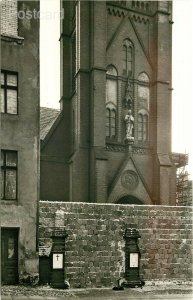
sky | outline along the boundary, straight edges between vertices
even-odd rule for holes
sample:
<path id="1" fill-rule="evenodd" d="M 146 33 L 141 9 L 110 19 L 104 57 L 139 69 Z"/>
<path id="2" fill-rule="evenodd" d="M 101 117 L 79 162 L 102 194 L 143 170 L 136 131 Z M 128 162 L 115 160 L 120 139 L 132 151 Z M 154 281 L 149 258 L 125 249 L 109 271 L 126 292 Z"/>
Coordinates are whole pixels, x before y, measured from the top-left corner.
<path id="1" fill-rule="evenodd" d="M 193 0 L 173 0 L 173 21 L 172 56 L 173 89 L 172 100 L 172 152 L 179 152 L 189 154 L 189 166 L 186 168 L 193 180 L 193 87 L 193 29 Z M 60 90 L 60 47 L 59 43 L 60 31 L 60 20 L 59 15 L 60 5 L 59 0 L 40 0 L 40 11 L 47 11 L 46 17 L 42 17 L 40 21 L 40 96 L 41 106 L 59 108 Z"/>

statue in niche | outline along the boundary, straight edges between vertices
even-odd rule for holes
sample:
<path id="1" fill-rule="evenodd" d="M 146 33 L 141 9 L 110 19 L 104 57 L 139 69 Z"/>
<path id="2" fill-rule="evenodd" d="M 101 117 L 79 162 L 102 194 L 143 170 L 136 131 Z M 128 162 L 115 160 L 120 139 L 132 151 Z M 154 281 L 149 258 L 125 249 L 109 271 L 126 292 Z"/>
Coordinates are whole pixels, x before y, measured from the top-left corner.
<path id="1" fill-rule="evenodd" d="M 130 108 L 128 111 L 128 112 L 125 117 L 126 129 L 126 133 L 125 142 L 134 141 L 133 131 L 134 127 L 134 117 L 132 116 L 132 112 Z"/>
<path id="2" fill-rule="evenodd" d="M 131 109 L 132 107 L 132 101 L 133 103 L 132 94 L 132 87 L 129 79 L 128 77 L 128 81 L 126 86 L 125 99 L 125 108 Z"/>

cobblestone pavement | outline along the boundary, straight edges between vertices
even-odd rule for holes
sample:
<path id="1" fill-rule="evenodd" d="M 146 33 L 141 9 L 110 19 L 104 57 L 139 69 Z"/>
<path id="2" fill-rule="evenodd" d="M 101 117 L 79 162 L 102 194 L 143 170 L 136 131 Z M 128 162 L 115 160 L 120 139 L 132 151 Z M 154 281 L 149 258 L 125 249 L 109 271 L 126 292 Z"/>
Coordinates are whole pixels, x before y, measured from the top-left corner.
<path id="1" fill-rule="evenodd" d="M 92 289 L 77 289 L 61 290 L 55 289 L 48 287 L 36 287 L 14 286 L 3 286 L 1 290 L 1 300 L 74 300 L 72 299 L 79 300 L 120 300 L 149 299 L 170 300 L 168 299 L 177 300 L 193 300 L 192 288 L 191 284 L 185 285 L 162 285 L 155 286 L 146 286 L 142 289 L 138 288 L 132 289 L 125 289 L 122 291 L 114 291 L 110 288 Z"/>
<path id="2" fill-rule="evenodd" d="M 120 295 L 119 293 L 113 296 L 104 296 L 102 295 L 85 297 L 81 298 L 76 296 L 68 297 L 65 296 L 61 298 L 55 297 L 51 297 L 31 296 L 1 296 L 1 300 L 74 300 L 72 299 L 91 300 L 143 300 L 141 299 L 148 300 L 192 300 L 193 298 L 192 294 L 186 295 L 177 295 L 177 296 L 173 294 L 169 295 L 153 295 L 155 296 L 148 295 L 144 295 L 140 297 L 134 296 L 124 295 Z"/>

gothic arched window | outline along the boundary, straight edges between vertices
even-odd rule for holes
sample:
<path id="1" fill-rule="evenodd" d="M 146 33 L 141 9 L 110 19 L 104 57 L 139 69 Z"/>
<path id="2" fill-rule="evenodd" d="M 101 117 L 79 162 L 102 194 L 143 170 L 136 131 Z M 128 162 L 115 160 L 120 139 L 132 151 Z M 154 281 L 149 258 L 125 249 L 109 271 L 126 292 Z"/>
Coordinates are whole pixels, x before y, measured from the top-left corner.
<path id="1" fill-rule="evenodd" d="M 106 108 L 106 137 L 110 137 L 110 109 L 108 108 Z"/>
<path id="2" fill-rule="evenodd" d="M 116 137 L 116 128 L 117 108 L 117 71 L 115 67 L 111 65 L 107 67 L 106 80 L 106 137 L 110 139 L 115 139 Z"/>
<path id="3" fill-rule="evenodd" d="M 138 141 L 144 142 L 148 141 L 148 117 L 147 113 L 142 110 L 138 114 Z"/>
<path id="4" fill-rule="evenodd" d="M 150 98 L 149 93 L 150 95 L 149 88 L 149 78 L 147 74 L 143 72 L 138 77 L 138 122 L 137 126 L 138 130 L 138 141 L 141 142 L 147 142 L 149 137 L 149 106 Z"/>
<path id="5" fill-rule="evenodd" d="M 133 44 L 129 39 L 125 39 L 123 43 L 123 72 L 126 73 L 126 76 L 132 76 L 133 74 L 133 70 L 134 50 Z"/>
<path id="6" fill-rule="evenodd" d="M 142 141 L 143 137 L 143 115 L 140 113 L 138 113 L 138 140 L 141 141 Z"/>

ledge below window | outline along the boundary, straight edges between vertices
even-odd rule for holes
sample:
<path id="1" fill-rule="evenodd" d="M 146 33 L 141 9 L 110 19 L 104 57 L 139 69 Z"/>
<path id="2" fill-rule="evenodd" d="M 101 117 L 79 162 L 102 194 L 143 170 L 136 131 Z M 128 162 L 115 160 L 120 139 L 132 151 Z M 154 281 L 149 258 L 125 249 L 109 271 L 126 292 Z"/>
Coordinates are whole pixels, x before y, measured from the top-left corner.
<path id="1" fill-rule="evenodd" d="M 5 206 L 8 205 L 14 205 L 18 206 L 18 200 L 9 200 L 1 199 L 0 204 Z"/>
<path id="2" fill-rule="evenodd" d="M 10 42 L 14 42 L 18 44 L 23 44 L 24 40 L 24 38 L 22 37 L 16 36 L 12 36 L 4 34 L 1 34 L 1 40 L 3 41 Z"/>

